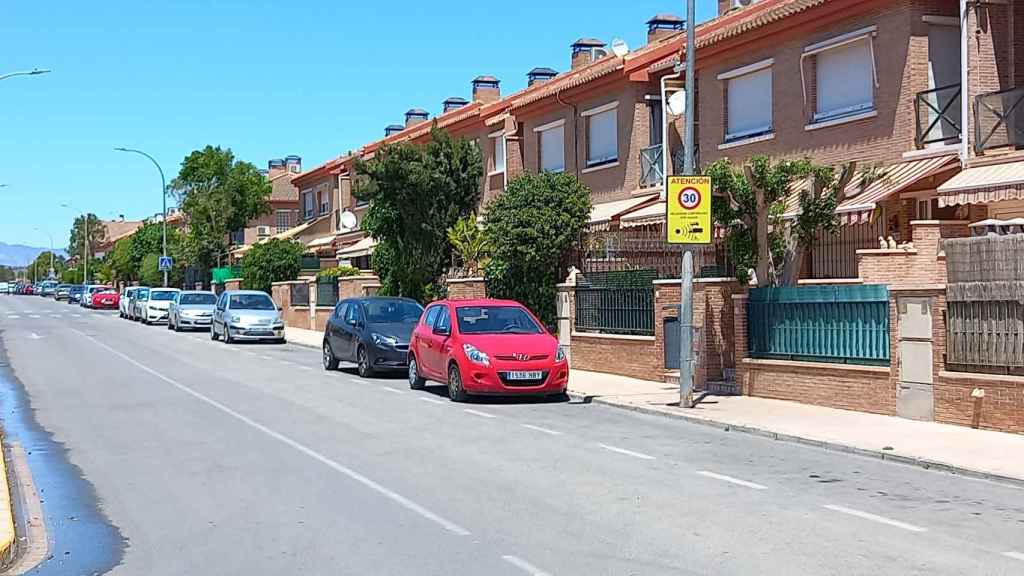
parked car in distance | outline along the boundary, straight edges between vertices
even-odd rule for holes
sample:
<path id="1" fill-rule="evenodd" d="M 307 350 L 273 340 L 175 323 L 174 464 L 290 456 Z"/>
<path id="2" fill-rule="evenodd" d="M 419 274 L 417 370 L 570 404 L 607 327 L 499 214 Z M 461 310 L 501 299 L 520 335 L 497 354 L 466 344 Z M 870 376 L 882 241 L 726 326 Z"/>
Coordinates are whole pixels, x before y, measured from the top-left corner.
<path id="1" fill-rule="evenodd" d="M 81 298 L 85 291 L 85 286 L 80 284 L 76 284 L 69 287 L 68 295 L 67 304 L 77 304 L 81 302 Z"/>
<path id="2" fill-rule="evenodd" d="M 59 301 L 67 299 L 71 285 L 69 284 L 59 284 L 56 289 L 54 295 L 55 300 Z"/>
<path id="3" fill-rule="evenodd" d="M 143 324 L 152 324 L 160 322 L 167 321 L 169 306 L 176 296 L 180 289 L 174 288 L 151 288 L 148 294 L 148 298 L 144 306 L 140 307 L 139 317 Z"/>
<path id="4" fill-rule="evenodd" d="M 119 309 L 119 316 L 122 318 L 128 318 L 128 309 L 132 296 L 137 289 L 135 286 L 129 286 L 127 287 L 123 287 L 120 294 Z"/>
<path id="5" fill-rule="evenodd" d="M 43 281 L 40 285 L 39 295 L 46 297 L 50 297 L 54 296 L 56 289 L 59 283 L 55 281 Z"/>
<path id="6" fill-rule="evenodd" d="M 551 335 L 527 308 L 515 301 L 487 299 L 444 301 L 429 304 L 413 332 L 409 350 L 408 378 L 411 389 L 421 389 L 427 380 L 447 383 L 450 398 L 457 402 L 465 401 L 470 394 L 498 395 L 564 395 L 568 384 L 569 364 L 555 337 Z"/>
<path id="7" fill-rule="evenodd" d="M 120 297 L 117 291 L 112 289 L 108 289 L 93 295 L 92 298 L 92 308 L 99 309 L 104 309 L 111 310 L 119 308 Z"/>
<path id="8" fill-rule="evenodd" d="M 359 376 L 370 377 L 375 371 L 390 370 L 406 370 L 410 338 L 423 310 L 421 305 L 410 299 L 386 297 L 368 297 L 343 300 L 337 304 L 325 327 L 322 346 L 324 369 L 336 370 L 340 361 L 357 362 Z"/>
<path id="9" fill-rule="evenodd" d="M 138 321 L 141 317 L 139 313 L 140 305 L 144 306 L 148 298 L 150 288 L 146 287 L 137 287 L 133 293 L 129 302 L 128 309 L 128 318 L 134 321 Z"/>
<path id="10" fill-rule="evenodd" d="M 217 300 L 217 295 L 210 291 L 179 291 L 171 302 L 168 311 L 168 329 L 176 331 L 199 328 L 207 329 L 211 326 L 213 313 Z"/>
<path id="11" fill-rule="evenodd" d="M 93 308 L 93 297 L 97 294 L 111 289 L 111 286 L 93 284 L 85 287 L 81 297 L 80 306 L 88 308 Z"/>
<path id="12" fill-rule="evenodd" d="M 210 334 L 213 341 L 222 337 L 227 344 L 237 340 L 269 340 L 285 343 L 285 338 L 283 321 L 277 308 L 270 296 L 263 292 L 247 290 L 230 290 L 222 293 L 218 299 L 214 311 Z"/>

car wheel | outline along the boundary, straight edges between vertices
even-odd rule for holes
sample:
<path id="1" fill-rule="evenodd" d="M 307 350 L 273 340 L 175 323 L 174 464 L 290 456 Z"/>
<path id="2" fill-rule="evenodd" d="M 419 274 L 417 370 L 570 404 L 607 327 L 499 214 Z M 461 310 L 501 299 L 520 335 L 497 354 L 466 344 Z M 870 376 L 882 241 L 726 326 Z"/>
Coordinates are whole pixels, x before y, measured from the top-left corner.
<path id="1" fill-rule="evenodd" d="M 408 363 L 408 381 L 411 390 L 422 390 L 425 386 L 425 379 L 420 376 L 418 372 L 418 365 L 414 356 L 410 355 Z"/>
<path id="2" fill-rule="evenodd" d="M 368 378 L 374 376 L 374 371 L 370 363 L 364 347 L 360 346 L 357 352 L 357 366 L 359 377 Z"/>
<path id="3" fill-rule="evenodd" d="M 230 333 L 229 327 L 225 323 L 223 333 L 224 342 L 227 344 L 233 344 L 233 339 Z"/>
<path id="4" fill-rule="evenodd" d="M 211 340 L 216 341 L 217 341 L 219 337 L 216 331 L 216 330 L 215 326 L 211 324 L 210 332 L 210 336 Z"/>
<path id="5" fill-rule="evenodd" d="M 323 343 L 323 363 L 324 369 L 330 371 L 337 370 L 339 363 L 338 359 L 335 357 L 328 341 L 325 339 Z"/>
<path id="6" fill-rule="evenodd" d="M 467 401 L 467 395 L 465 391 L 459 370 L 457 364 L 453 363 L 449 366 L 448 377 L 448 386 L 449 398 L 454 402 L 460 403 Z"/>

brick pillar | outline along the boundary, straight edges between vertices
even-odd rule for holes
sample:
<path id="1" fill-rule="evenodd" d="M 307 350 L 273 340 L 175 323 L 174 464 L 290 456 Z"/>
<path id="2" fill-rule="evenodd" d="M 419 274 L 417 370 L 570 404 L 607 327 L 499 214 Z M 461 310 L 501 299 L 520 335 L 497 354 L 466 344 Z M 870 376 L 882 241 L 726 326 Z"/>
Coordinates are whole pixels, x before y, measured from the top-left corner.
<path id="1" fill-rule="evenodd" d="M 316 307 L 317 305 L 316 300 L 318 295 L 317 292 L 317 281 L 315 277 L 306 280 L 308 284 L 309 296 L 309 330 L 318 330 L 316 319 Z"/>
<path id="2" fill-rule="evenodd" d="M 748 300 L 747 294 L 732 294 L 735 350 L 735 359 L 736 381 L 742 395 L 751 395 L 745 366 L 743 360 L 748 357 L 748 312 L 747 308 Z"/>
<path id="3" fill-rule="evenodd" d="M 515 117 L 510 116 L 505 119 L 506 165 L 506 178 L 510 181 L 517 176 L 523 173 L 524 169 L 524 155 L 523 130 L 522 125 L 517 122 Z"/>
<path id="4" fill-rule="evenodd" d="M 570 278 L 571 281 L 557 285 L 558 292 L 556 303 L 557 327 L 558 332 L 557 335 L 559 345 L 564 351 L 571 363 L 571 335 L 575 328 L 575 289 L 576 287 L 575 278 Z"/>

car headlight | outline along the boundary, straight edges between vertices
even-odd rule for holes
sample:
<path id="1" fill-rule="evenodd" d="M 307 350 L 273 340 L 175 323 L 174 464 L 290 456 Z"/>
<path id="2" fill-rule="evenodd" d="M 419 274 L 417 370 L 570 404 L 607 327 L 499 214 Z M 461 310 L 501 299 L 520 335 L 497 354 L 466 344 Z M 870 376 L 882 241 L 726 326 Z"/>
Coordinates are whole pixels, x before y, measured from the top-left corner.
<path id="1" fill-rule="evenodd" d="M 231 315 L 229 319 L 230 323 L 240 323 L 241 321 L 241 317 L 237 315 Z"/>
<path id="2" fill-rule="evenodd" d="M 378 333 L 372 333 L 371 338 L 375 345 L 382 347 L 394 347 L 397 343 L 397 338 L 390 336 L 383 335 Z"/>
<path id="3" fill-rule="evenodd" d="M 563 347 L 559 346 L 557 349 L 555 357 L 556 362 L 560 362 L 565 360 L 566 358 L 565 352 Z"/>
<path id="4" fill-rule="evenodd" d="M 474 363 L 485 366 L 489 366 L 489 356 L 472 345 L 470 344 L 464 344 L 463 348 L 467 358 Z"/>

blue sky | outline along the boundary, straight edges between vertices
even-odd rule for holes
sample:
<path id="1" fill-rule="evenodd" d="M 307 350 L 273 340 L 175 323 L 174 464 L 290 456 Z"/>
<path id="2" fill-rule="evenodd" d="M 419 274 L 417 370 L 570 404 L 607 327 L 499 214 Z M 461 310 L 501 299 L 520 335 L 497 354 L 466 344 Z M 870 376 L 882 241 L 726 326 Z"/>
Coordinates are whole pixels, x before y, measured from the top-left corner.
<path id="1" fill-rule="evenodd" d="M 578 37 L 622 38 L 633 48 L 645 43 L 645 21 L 658 12 L 684 13 L 683 0 L 578 1 L 518 0 L 515 12 L 497 13 L 492 3 L 454 2 L 352 2 L 333 0 L 178 0 L 158 2 L 61 0 L 48 2 L 5 1 L 0 20 L 0 74 L 37 67 L 53 69 L 50 75 L 0 80 L 0 185 L 0 241 L 46 246 L 51 233 L 56 246 L 65 245 L 73 214 L 61 202 L 110 218 L 122 213 L 131 220 L 160 212 L 159 174 L 143 157 L 113 151 L 114 146 L 140 147 L 156 157 L 171 180 L 186 153 L 208 144 L 230 147 L 238 157 L 264 167 L 268 159 L 298 153 L 306 169 L 379 137 L 385 125 L 402 121 L 405 110 L 419 106 L 435 114 L 446 96 L 469 96 L 471 78 L 484 73 L 499 77 L 504 94 L 523 88 L 527 70 L 544 65 L 563 71 L 569 66 L 569 44 Z M 698 0 L 698 21 L 712 17 L 716 6 L 714 0 Z"/>

